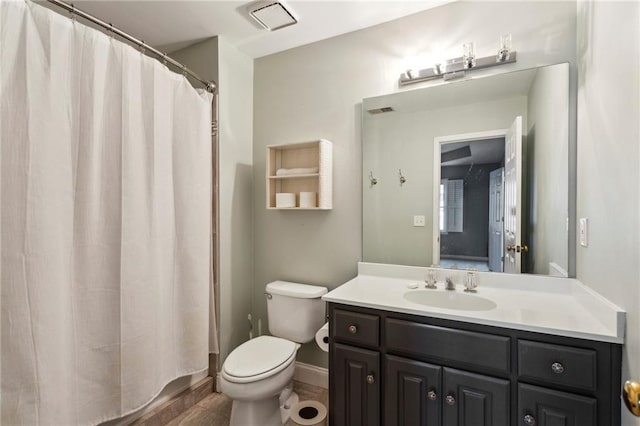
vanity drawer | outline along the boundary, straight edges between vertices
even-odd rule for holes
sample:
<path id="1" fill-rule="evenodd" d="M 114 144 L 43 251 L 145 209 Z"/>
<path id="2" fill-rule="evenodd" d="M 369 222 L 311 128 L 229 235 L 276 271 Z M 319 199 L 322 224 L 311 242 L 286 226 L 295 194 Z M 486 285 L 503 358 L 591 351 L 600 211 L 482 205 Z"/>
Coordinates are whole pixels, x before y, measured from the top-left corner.
<path id="1" fill-rule="evenodd" d="M 468 367 L 478 367 L 508 374 L 510 370 L 510 338 L 506 337 L 417 323 L 403 320 L 388 318 L 385 324 L 385 330 L 388 350 L 430 359 L 451 365 L 462 365 Z"/>
<path id="2" fill-rule="evenodd" d="M 552 384 L 556 384 L 589 391 L 596 391 L 596 377 L 597 359 L 595 350 L 586 349 L 542 343 L 524 340 L 518 340 L 518 374 L 521 379 L 537 379 Z"/>
<path id="3" fill-rule="evenodd" d="M 342 341 L 359 344 L 378 347 L 380 342 L 379 316 L 335 309 L 333 315 L 333 321 L 332 326 L 334 329 L 334 337 Z"/>

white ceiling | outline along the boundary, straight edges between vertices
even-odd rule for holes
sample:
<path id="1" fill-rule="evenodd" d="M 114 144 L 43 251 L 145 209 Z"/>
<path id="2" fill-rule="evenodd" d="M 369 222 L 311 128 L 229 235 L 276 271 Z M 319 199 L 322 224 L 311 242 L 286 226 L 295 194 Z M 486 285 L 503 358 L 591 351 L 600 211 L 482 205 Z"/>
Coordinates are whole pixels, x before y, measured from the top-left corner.
<path id="1" fill-rule="evenodd" d="M 297 0 L 284 2 L 299 20 L 298 24 L 272 32 L 263 29 L 249 17 L 246 8 L 252 1 L 221 1 L 217 0 L 201 1 L 159 1 L 155 0 L 129 1 L 82 0 L 74 2 L 75 6 L 129 33 L 153 46 L 169 52 L 213 36 L 221 35 L 250 57 L 256 58 L 385 22 L 447 3 L 454 0 L 385 0 L 332 1 L 324 0 Z"/>
<path id="2" fill-rule="evenodd" d="M 443 153 L 469 146 L 471 153 L 469 157 L 462 158 L 446 162 L 446 167 L 450 166 L 469 165 L 475 164 L 479 165 L 484 164 L 500 163 L 504 160 L 505 148 L 505 138 L 489 139 L 446 144 L 441 146 L 441 152 Z M 445 163 L 442 163 L 444 168 Z"/>

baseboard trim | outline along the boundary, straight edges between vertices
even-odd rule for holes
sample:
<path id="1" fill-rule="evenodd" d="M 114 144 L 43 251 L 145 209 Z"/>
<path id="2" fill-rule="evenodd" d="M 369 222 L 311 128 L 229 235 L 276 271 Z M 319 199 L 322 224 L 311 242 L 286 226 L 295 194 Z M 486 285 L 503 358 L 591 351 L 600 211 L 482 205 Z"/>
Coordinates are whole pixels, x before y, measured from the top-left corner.
<path id="1" fill-rule="evenodd" d="M 328 389 L 328 369 L 300 362 L 296 362 L 294 377 L 296 381 Z"/>

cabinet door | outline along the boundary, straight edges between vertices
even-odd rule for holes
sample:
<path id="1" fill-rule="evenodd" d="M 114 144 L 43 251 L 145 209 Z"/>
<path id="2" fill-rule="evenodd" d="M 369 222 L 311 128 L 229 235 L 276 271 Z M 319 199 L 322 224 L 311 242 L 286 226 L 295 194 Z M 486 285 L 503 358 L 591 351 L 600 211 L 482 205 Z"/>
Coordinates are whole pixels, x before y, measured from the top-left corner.
<path id="1" fill-rule="evenodd" d="M 448 368 L 444 368 L 443 399 L 443 426 L 509 426 L 509 409 L 510 385 L 508 380 L 495 378 Z"/>
<path id="2" fill-rule="evenodd" d="M 332 376 L 335 384 L 333 388 L 335 393 L 334 404 L 334 426 L 379 426 L 380 419 L 380 353 L 340 344 L 334 344 L 333 353 L 334 360 Z"/>
<path id="3" fill-rule="evenodd" d="M 518 425 L 561 426 L 567 425 L 596 426 L 597 420 L 597 401 L 593 398 L 553 390 L 525 384 L 518 384 Z"/>
<path id="4" fill-rule="evenodd" d="M 442 368 L 434 365 L 398 357 L 389 355 L 385 359 L 386 372 L 385 389 L 385 426 L 439 426 L 441 421 L 441 411 L 442 397 L 440 396 Z"/>

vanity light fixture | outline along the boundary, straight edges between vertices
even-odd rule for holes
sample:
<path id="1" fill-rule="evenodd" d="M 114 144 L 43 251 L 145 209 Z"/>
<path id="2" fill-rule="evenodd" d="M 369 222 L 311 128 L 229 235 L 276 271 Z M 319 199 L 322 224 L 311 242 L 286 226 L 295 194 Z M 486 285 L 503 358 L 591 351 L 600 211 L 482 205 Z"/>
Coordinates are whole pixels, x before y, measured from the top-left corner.
<path id="1" fill-rule="evenodd" d="M 416 78 L 418 75 L 419 71 L 418 71 L 414 69 L 407 69 L 405 72 L 406 77 L 410 79 Z"/>
<path id="2" fill-rule="evenodd" d="M 511 34 L 506 34 L 500 37 L 500 43 L 497 55 L 478 58 L 475 53 L 475 47 L 473 42 L 468 42 L 463 45 L 463 56 L 446 60 L 445 64 L 439 63 L 434 65 L 433 67 L 419 70 L 409 69 L 400 75 L 399 82 L 400 86 L 442 78 L 446 81 L 464 77 L 468 71 L 512 63 L 516 63 L 516 51 L 513 51 L 511 45 Z"/>

